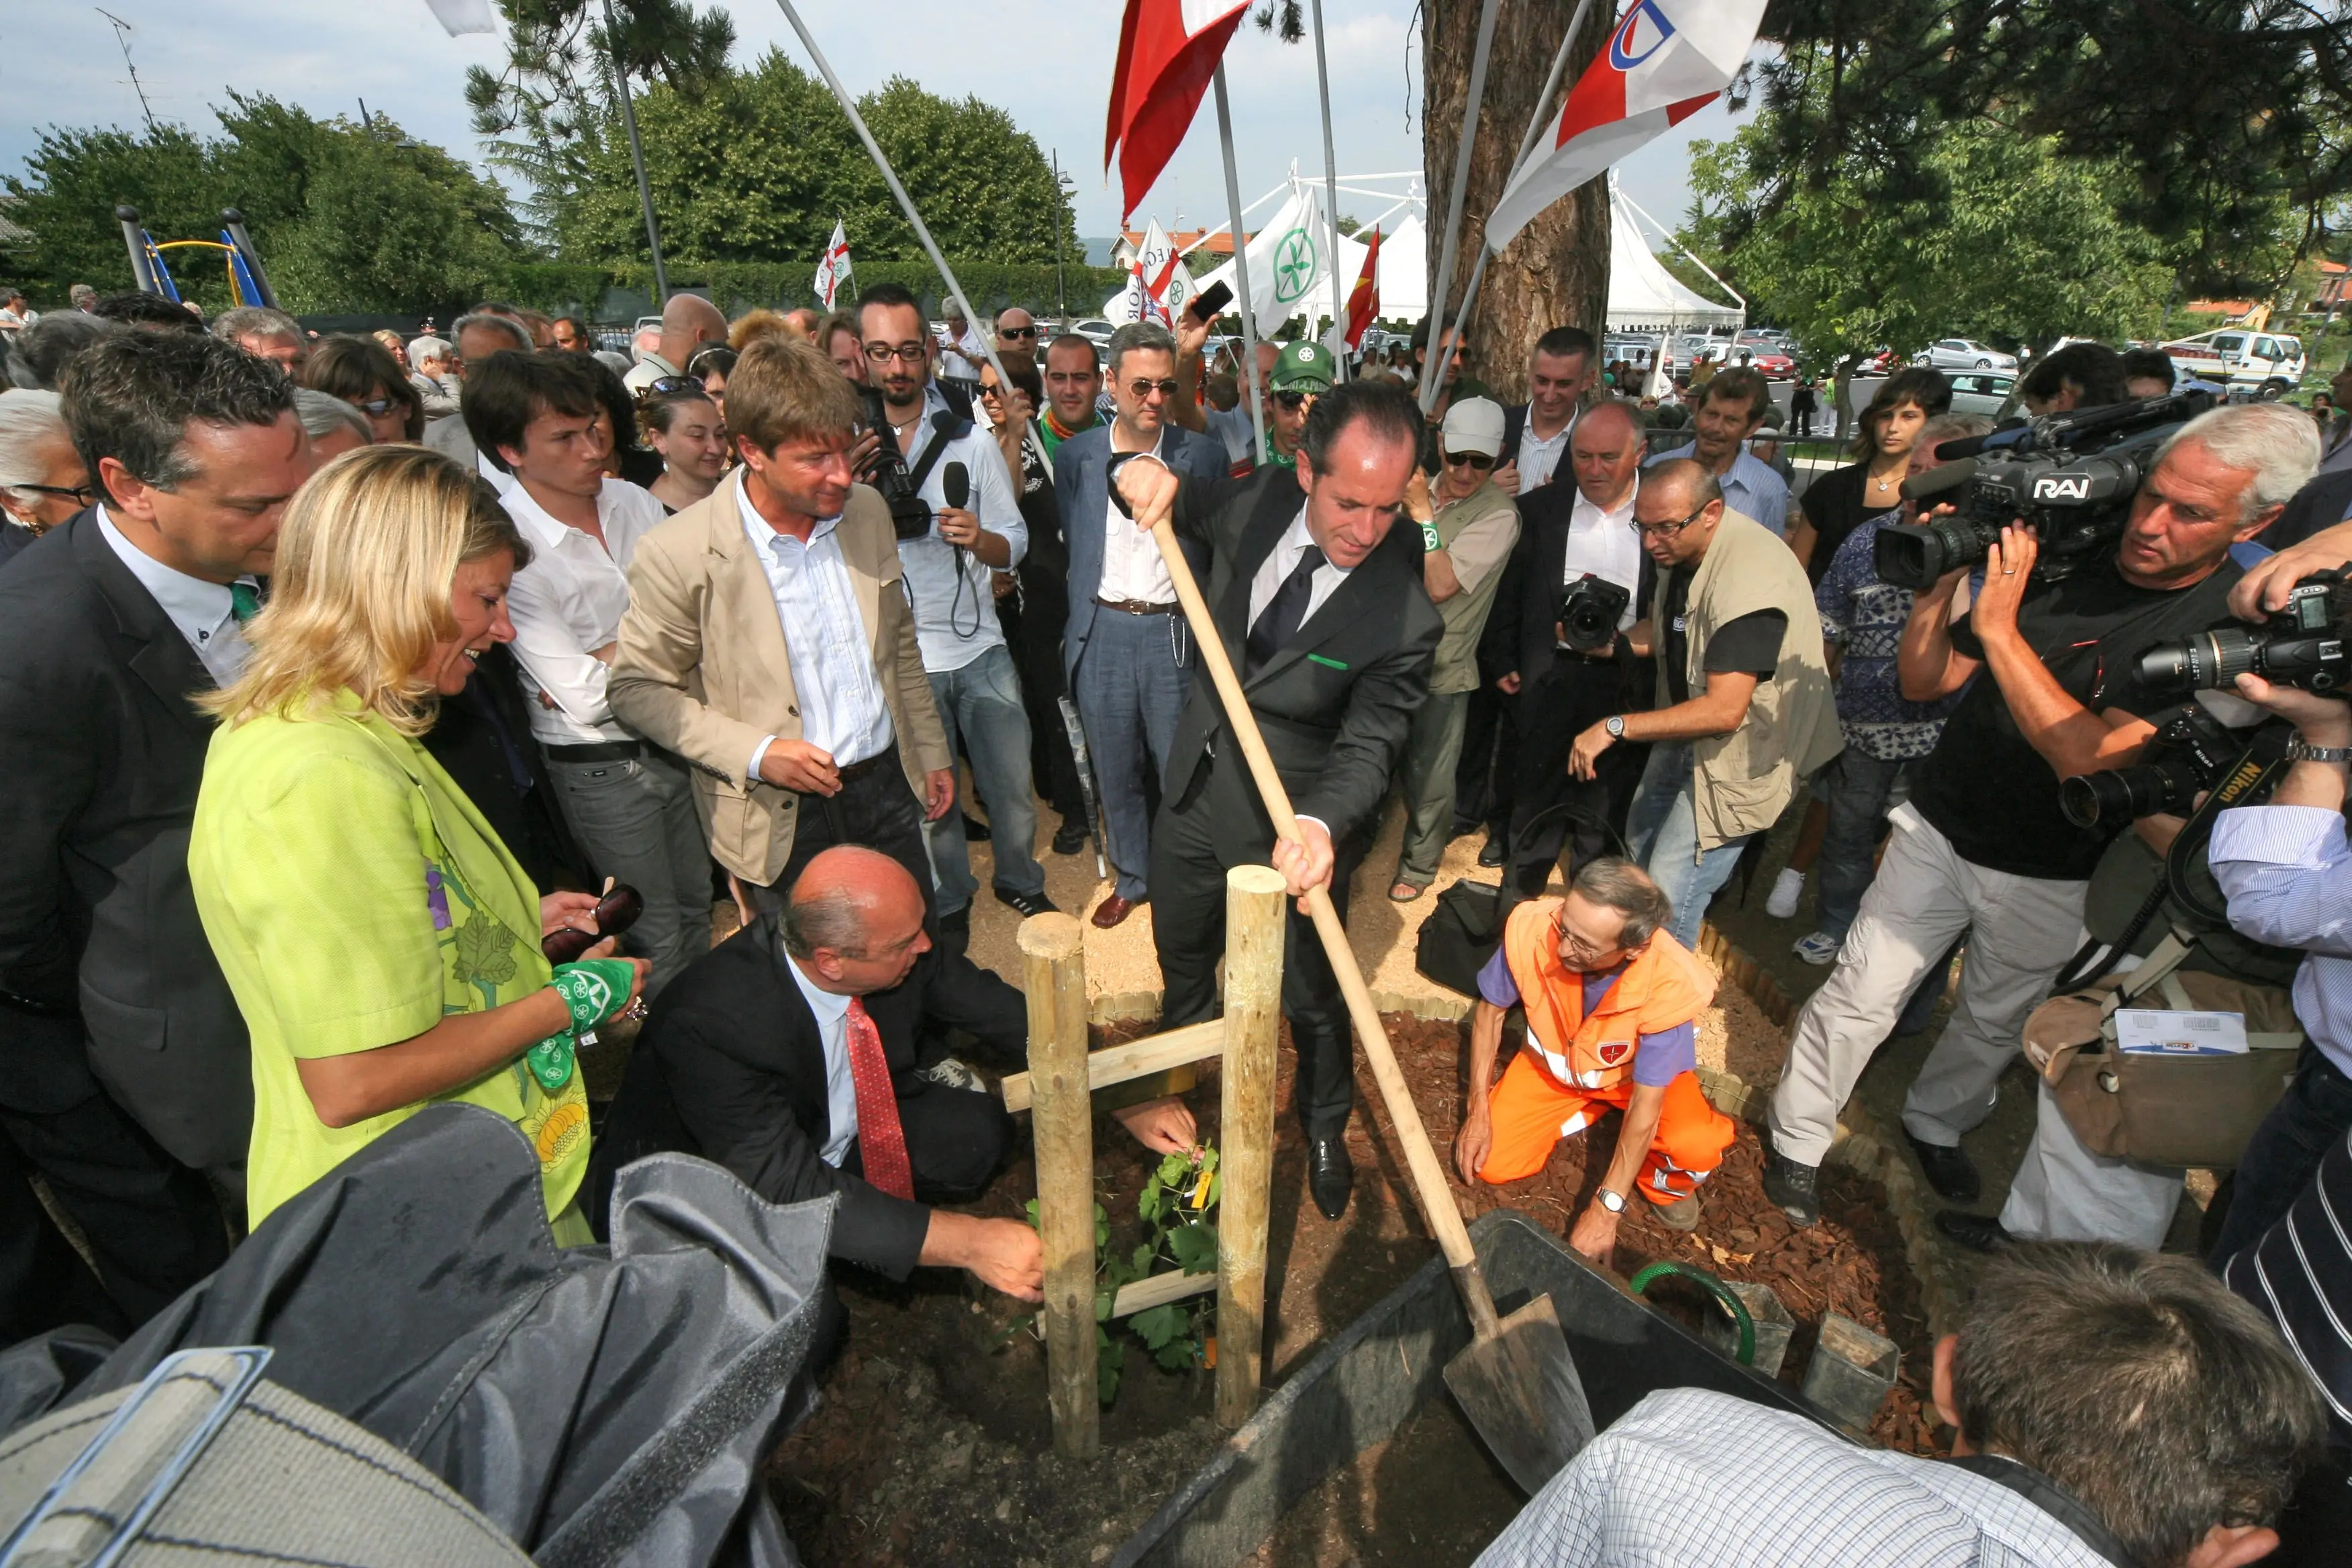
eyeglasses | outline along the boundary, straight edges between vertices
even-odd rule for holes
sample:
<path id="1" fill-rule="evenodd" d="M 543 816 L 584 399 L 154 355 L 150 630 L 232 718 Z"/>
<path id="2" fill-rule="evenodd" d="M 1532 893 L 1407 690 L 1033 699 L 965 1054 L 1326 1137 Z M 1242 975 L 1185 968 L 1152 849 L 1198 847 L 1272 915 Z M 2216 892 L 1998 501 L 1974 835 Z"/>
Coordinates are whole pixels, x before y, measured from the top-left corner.
<path id="1" fill-rule="evenodd" d="M 1596 958 L 1616 950 L 1616 943 L 1595 943 L 1565 924 L 1565 908 L 1564 904 L 1552 921 L 1556 943 L 1589 958 Z"/>
<path id="2" fill-rule="evenodd" d="M 1492 455 L 1448 452 L 1444 455 L 1444 461 L 1447 467 L 1465 466 L 1482 471 L 1493 468 L 1496 459 Z"/>
<path id="3" fill-rule="evenodd" d="M 1035 338 L 1038 334 L 1038 330 L 1034 324 L 1023 327 L 998 327 L 998 334 L 1000 338 L 1009 339 Z"/>
<path id="4" fill-rule="evenodd" d="M 1305 405 L 1314 395 L 1289 390 L 1273 392 L 1269 395 L 1273 401 L 1286 411 L 1296 412 Z"/>
<path id="5" fill-rule="evenodd" d="M 1138 379 L 1129 383 L 1129 389 L 1132 397 L 1140 402 L 1149 400 L 1155 392 L 1167 398 L 1174 398 L 1180 393 L 1180 383 L 1174 379 L 1152 380 Z"/>
<path id="6" fill-rule="evenodd" d="M 45 495 L 69 498 L 85 506 L 95 504 L 100 498 L 101 493 L 96 486 L 61 487 L 35 484 L 16 484 L 0 488 Z"/>
<path id="7" fill-rule="evenodd" d="M 863 346 L 866 357 L 875 364 L 886 364 L 894 359 L 912 363 L 924 363 L 930 345 L 918 342 L 910 342 L 894 347 L 884 343 L 867 343 Z"/>
<path id="8" fill-rule="evenodd" d="M 1684 519 L 1673 523 L 1643 524 L 1637 521 L 1629 524 L 1639 537 L 1646 538 L 1667 538 L 1677 534 L 1696 521 L 1713 502 L 1703 504 Z"/>

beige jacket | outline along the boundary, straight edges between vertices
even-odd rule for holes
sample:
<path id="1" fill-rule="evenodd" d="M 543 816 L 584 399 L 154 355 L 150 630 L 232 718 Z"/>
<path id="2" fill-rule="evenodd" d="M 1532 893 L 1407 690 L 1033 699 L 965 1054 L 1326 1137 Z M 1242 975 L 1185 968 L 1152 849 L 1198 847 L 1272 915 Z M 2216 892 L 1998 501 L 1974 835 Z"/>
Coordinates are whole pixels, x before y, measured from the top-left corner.
<path id="1" fill-rule="evenodd" d="M 782 873 L 793 841 L 798 797 L 781 786 L 745 781 L 744 770 L 761 738 L 799 739 L 801 731 L 793 668 L 775 599 L 759 555 L 745 534 L 735 479 L 729 479 L 708 498 L 664 522 L 638 542 L 630 569 L 631 603 L 622 623 L 607 691 L 611 709 L 628 727 L 694 764 L 696 798 L 715 858 L 739 877 L 770 887 Z M 836 531 L 854 584 L 907 780 L 920 800 L 926 773 L 952 764 L 916 640 L 889 513 L 876 491 L 856 485 Z"/>
<path id="2" fill-rule="evenodd" d="M 1759 683 L 1742 723 L 1730 733 L 1694 741 L 1693 803 L 1700 852 L 1771 826 L 1802 782 L 1843 749 L 1819 617 L 1805 570 L 1782 540 L 1746 516 L 1727 510 L 1692 584 L 1686 601 L 1686 685 L 1693 698 L 1706 691 L 1705 652 L 1717 629 L 1743 615 L 1773 608 L 1786 614 L 1788 625 L 1775 674 Z M 1658 684 L 1658 706 L 1670 702 L 1663 667 Z"/>

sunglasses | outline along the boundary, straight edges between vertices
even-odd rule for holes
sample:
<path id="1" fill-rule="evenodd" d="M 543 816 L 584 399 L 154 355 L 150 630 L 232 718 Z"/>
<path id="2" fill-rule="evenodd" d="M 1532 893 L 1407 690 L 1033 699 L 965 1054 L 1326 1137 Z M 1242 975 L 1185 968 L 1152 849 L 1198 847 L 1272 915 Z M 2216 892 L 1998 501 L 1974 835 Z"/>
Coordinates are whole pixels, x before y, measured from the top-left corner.
<path id="1" fill-rule="evenodd" d="M 1703 504 L 1687 516 L 1677 522 L 1644 525 L 1637 521 L 1630 524 L 1638 536 L 1644 538 L 1664 538 L 1675 535 L 1692 524 L 1705 512 L 1710 502 Z"/>
<path id="2" fill-rule="evenodd" d="M 100 498 L 100 491 L 96 486 L 61 487 L 35 484 L 17 484 L 5 487 L 11 489 L 51 496 L 69 498 L 85 506 L 96 503 Z"/>
<path id="3" fill-rule="evenodd" d="M 1295 391 L 1276 391 L 1269 395 L 1273 401 L 1286 411 L 1295 412 L 1306 405 L 1314 395 Z"/>
<path id="4" fill-rule="evenodd" d="M 1444 461 L 1446 466 L 1465 466 L 1482 471 L 1493 468 L 1496 460 L 1493 456 L 1481 454 L 1448 452 L 1444 455 Z"/>
<path id="5" fill-rule="evenodd" d="M 354 402 L 352 405 L 373 417 L 380 417 L 391 412 L 396 405 L 395 401 L 390 397 L 380 396 L 373 398 Z"/>
<path id="6" fill-rule="evenodd" d="M 646 394 L 654 396 L 662 396 L 688 392 L 699 395 L 705 390 L 699 379 L 689 375 L 660 376 L 646 384 Z"/>
<path id="7" fill-rule="evenodd" d="M 999 327 L 998 331 L 999 338 L 1009 339 L 1034 339 L 1038 334 L 1038 329 L 1034 325 L 1023 327 Z"/>
<path id="8" fill-rule="evenodd" d="M 1152 380 L 1138 379 L 1128 384 L 1130 394 L 1138 402 L 1149 400 L 1155 391 L 1167 399 L 1175 397 L 1180 393 L 1180 383 L 1173 379 Z"/>
<path id="9" fill-rule="evenodd" d="M 868 343 L 864 346 L 865 356 L 875 364 L 886 364 L 896 359 L 912 363 L 924 363 L 929 345 L 920 342 L 907 342 L 895 347 L 883 343 Z"/>

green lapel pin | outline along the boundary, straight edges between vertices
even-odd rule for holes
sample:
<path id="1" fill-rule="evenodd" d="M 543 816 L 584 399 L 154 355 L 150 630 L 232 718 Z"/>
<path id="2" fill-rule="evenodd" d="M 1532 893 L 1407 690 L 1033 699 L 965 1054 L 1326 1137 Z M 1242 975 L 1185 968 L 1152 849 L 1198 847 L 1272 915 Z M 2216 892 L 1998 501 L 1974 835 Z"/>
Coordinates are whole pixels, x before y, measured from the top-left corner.
<path id="1" fill-rule="evenodd" d="M 1349 669 L 1349 666 L 1343 662 L 1318 654 L 1310 654 L 1307 656 L 1309 660 L 1343 672 Z"/>

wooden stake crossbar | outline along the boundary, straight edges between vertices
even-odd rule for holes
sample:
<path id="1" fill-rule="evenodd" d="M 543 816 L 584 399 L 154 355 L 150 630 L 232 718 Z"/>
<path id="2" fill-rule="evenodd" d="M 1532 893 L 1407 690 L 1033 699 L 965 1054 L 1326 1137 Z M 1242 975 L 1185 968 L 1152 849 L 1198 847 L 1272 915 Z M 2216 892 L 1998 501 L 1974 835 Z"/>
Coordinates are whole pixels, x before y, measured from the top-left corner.
<path id="1" fill-rule="evenodd" d="M 1260 1384 L 1273 1146 L 1273 1106 L 1286 899 L 1285 879 L 1268 866 L 1244 866 L 1228 870 L 1224 1016 L 1089 1055 L 1087 1049 L 1087 1009 L 1081 928 L 1074 918 L 1057 913 L 1029 918 L 1019 930 L 1030 1022 L 1030 1072 L 1006 1078 L 1002 1088 L 1008 1110 L 1032 1111 L 1045 1280 L 1043 1316 L 1055 1450 L 1067 1458 L 1091 1458 L 1100 1447 L 1095 1300 L 1093 1092 L 1212 1056 L 1223 1058 L 1217 1270 L 1190 1275 L 1172 1270 L 1130 1283 L 1115 1296 L 1109 1315 L 1117 1319 L 1215 1289 L 1218 1300 L 1215 1415 L 1222 1425 L 1238 1428 L 1255 1409 Z"/>

